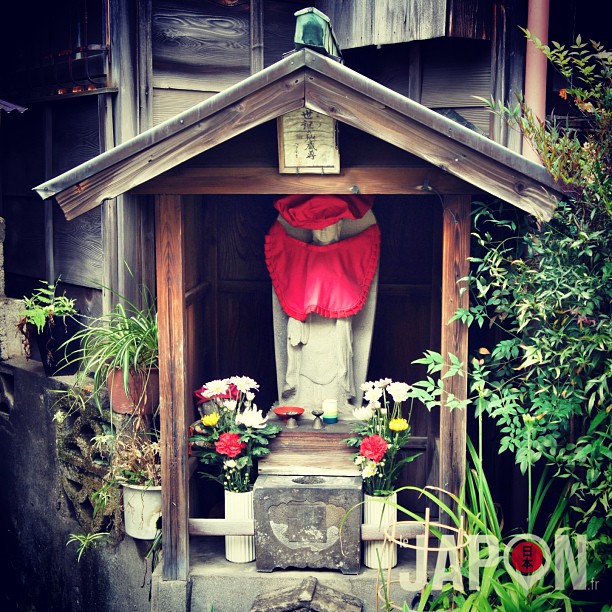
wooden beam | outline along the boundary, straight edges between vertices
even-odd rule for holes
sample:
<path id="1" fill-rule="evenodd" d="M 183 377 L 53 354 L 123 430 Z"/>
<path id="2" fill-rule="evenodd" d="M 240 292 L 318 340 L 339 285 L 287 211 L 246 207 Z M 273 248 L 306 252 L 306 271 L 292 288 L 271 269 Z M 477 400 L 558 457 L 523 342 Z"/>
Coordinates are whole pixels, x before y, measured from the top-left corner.
<path id="1" fill-rule="evenodd" d="M 265 167 L 202 168 L 184 167 L 168 172 L 141 185 L 131 191 L 137 194 L 176 193 L 185 194 L 227 194 L 332 193 L 338 194 L 359 192 L 365 194 L 424 194 L 429 193 L 422 186 L 430 187 L 439 193 L 470 194 L 479 193 L 478 189 L 442 170 L 433 167 L 419 168 L 373 167 L 343 168 L 339 175 L 280 175 L 277 167 Z"/>
<path id="2" fill-rule="evenodd" d="M 255 536 L 255 521 L 251 519 L 238 520 L 234 519 L 189 519 L 189 534 L 195 536 Z M 395 529 L 395 535 L 397 539 L 414 539 L 419 535 L 425 535 L 424 522 L 414 521 L 403 521 L 396 524 Z M 361 524 L 361 541 L 383 541 L 385 536 L 383 528 L 368 524 Z"/>
<path id="3" fill-rule="evenodd" d="M 188 437 L 190 396 L 186 382 L 187 328 L 185 305 L 185 254 L 182 197 L 175 195 L 156 197 L 156 229 L 157 299 L 159 326 L 160 415 L 161 451 L 162 469 L 163 561 L 162 576 L 163 580 L 187 581 L 189 569 L 189 544 L 188 527 L 189 505 L 188 486 L 189 476 L 188 453 Z"/>
<path id="4" fill-rule="evenodd" d="M 449 353 L 457 356 L 464 365 L 464 376 L 457 375 L 444 379 L 445 391 L 452 394 L 459 399 L 467 398 L 468 330 L 466 325 L 458 321 L 448 322 L 459 307 L 468 308 L 469 298 L 467 290 L 461 291 L 463 284 L 459 284 L 459 280 L 467 276 L 469 269 L 470 221 L 471 198 L 465 196 L 447 196 L 444 200 L 443 227 L 442 274 L 441 353 L 446 363 Z M 466 460 L 466 410 L 451 410 L 445 405 L 444 396 L 440 410 L 440 488 L 458 496 L 465 480 Z M 447 368 L 442 371 L 443 376 Z"/>

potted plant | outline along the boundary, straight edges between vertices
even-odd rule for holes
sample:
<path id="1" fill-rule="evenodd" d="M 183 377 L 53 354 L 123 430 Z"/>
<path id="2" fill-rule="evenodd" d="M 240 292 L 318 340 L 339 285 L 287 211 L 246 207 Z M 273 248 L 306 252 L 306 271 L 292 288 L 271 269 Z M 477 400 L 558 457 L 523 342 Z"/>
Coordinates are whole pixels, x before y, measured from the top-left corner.
<path id="1" fill-rule="evenodd" d="M 149 414 L 157 409 L 159 398 L 158 347 L 158 334 L 157 315 L 153 302 L 149 298 L 147 307 L 141 308 L 130 302 L 119 302 L 112 311 L 95 319 L 74 335 L 80 343 L 80 348 L 71 354 L 71 361 L 80 363 L 80 372 L 83 377 L 93 376 L 93 391 L 96 402 L 100 408 L 100 394 L 103 389 L 107 388 L 111 408 L 117 413 L 130 413 L 135 411 Z"/>
<path id="2" fill-rule="evenodd" d="M 26 358 L 31 359 L 33 340 L 37 343 L 45 372 L 47 376 L 52 376 L 58 373 L 67 374 L 74 374 L 77 365 L 70 363 L 67 357 L 74 349 L 77 343 L 74 339 L 77 323 L 75 318 L 78 313 L 76 307 L 76 300 L 65 295 L 57 295 L 57 287 L 60 281 L 59 276 L 55 284 L 51 284 L 46 281 L 39 281 L 43 284 L 33 292 L 31 296 L 24 296 L 21 317 L 17 327 L 23 338 L 23 344 Z"/>
<path id="3" fill-rule="evenodd" d="M 361 386 L 367 405 L 353 410 L 357 423 L 350 437 L 346 441 L 349 446 L 360 447 L 353 460 L 362 473 L 364 496 L 364 522 L 378 526 L 385 526 L 396 521 L 397 511 L 397 495 L 394 491 L 394 484 L 404 464 L 413 461 L 419 454 L 399 456 L 410 435 L 410 413 L 405 419 L 402 414 L 402 403 L 412 396 L 410 385 L 402 382 L 394 382 L 390 379 L 384 379 L 376 382 L 366 382 Z M 393 567 L 397 562 L 396 545 L 384 547 L 380 542 L 364 542 L 364 565 L 373 568 Z"/>
<path id="4" fill-rule="evenodd" d="M 260 386 L 247 376 L 235 376 L 230 378 L 208 382 L 194 393 L 203 418 L 192 426 L 191 453 L 208 466 L 213 466 L 214 473 L 207 472 L 203 474 L 221 483 L 224 489 L 226 518 L 240 519 L 253 518 L 253 504 L 252 489 L 256 475 L 255 460 L 269 453 L 268 442 L 280 432 L 280 427 L 270 424 L 253 402 L 254 392 Z M 249 562 L 255 559 L 254 540 L 253 536 L 226 536 L 226 559 L 235 562 Z"/>
<path id="5" fill-rule="evenodd" d="M 123 432 L 116 436 L 114 451 L 112 455 L 109 475 L 112 482 L 122 486 L 123 492 L 124 527 L 127 534 L 135 538 L 149 540 L 155 539 L 158 529 L 158 521 L 161 515 L 161 470 L 159 437 L 156 431 L 146 431 L 141 427 L 136 427 L 132 433 Z"/>

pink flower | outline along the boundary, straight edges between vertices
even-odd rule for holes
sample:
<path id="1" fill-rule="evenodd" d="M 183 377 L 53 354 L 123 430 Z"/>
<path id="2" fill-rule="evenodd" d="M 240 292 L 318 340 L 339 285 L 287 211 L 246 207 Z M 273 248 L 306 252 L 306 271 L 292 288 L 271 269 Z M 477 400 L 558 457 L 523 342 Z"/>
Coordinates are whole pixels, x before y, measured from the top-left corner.
<path id="1" fill-rule="evenodd" d="M 372 436 L 363 438 L 363 439 L 360 445 L 360 455 L 370 459 L 373 461 L 378 463 L 384 456 L 388 447 L 386 440 L 377 434 Z"/>
<path id="2" fill-rule="evenodd" d="M 226 455 L 231 458 L 238 456 L 246 446 L 246 443 L 240 441 L 240 435 L 236 433 L 224 433 L 219 436 L 219 440 L 215 442 L 215 448 L 217 453 L 224 455 Z"/>

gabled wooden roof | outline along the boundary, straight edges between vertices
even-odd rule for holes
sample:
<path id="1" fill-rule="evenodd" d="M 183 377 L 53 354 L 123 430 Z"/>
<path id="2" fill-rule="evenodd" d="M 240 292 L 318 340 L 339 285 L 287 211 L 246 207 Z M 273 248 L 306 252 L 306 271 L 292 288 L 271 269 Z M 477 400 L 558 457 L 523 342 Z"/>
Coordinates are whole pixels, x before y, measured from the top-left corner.
<path id="1" fill-rule="evenodd" d="M 105 200 L 129 191 L 228 139 L 293 110 L 304 107 L 327 115 L 386 141 L 419 157 L 481 190 L 498 197 L 545 220 L 551 218 L 557 198 L 563 197 L 558 187 L 543 167 L 324 56 L 309 49 L 302 49 L 171 119 L 61 175 L 36 187 L 36 192 L 44 199 L 54 196 L 69 220 L 99 205 Z"/>

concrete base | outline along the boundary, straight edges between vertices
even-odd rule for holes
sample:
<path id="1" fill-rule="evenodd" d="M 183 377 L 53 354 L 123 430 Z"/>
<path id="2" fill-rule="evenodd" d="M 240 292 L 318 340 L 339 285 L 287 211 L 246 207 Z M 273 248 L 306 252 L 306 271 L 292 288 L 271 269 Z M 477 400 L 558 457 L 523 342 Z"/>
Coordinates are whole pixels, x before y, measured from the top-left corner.
<path id="1" fill-rule="evenodd" d="M 189 581 L 163 581 L 159 573 L 160 565 L 154 578 L 151 591 L 151 612 L 186 612 L 190 610 L 191 587 L 192 583 Z"/>
<path id="2" fill-rule="evenodd" d="M 203 537 L 191 539 L 191 567 L 190 571 L 191 585 L 190 606 L 182 609 L 197 612 L 249 612 L 258 596 L 276 590 L 298 587 L 309 576 L 315 577 L 319 584 L 360 599 L 363 603 L 363 612 L 370 612 L 384 609 L 384 604 L 381 600 L 377 609 L 376 600 L 378 570 L 361 567 L 357 575 L 344 575 L 338 571 L 326 570 L 276 570 L 271 573 L 257 572 L 255 562 L 240 564 L 228 562 L 224 556 L 224 537 Z M 398 564 L 390 573 L 384 572 L 385 579 L 391 578 L 391 600 L 401 608 L 403 602 L 411 603 L 416 593 L 401 588 L 399 581 L 402 572 L 409 579 L 414 579 L 415 569 L 414 552 L 408 549 L 399 549 L 398 554 Z M 156 593 L 161 576 L 161 564 L 153 575 L 153 592 Z M 173 604 L 169 608 L 153 607 L 153 611 L 180 610 Z"/>

